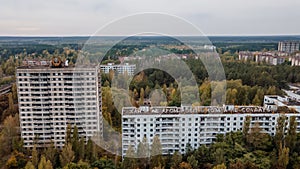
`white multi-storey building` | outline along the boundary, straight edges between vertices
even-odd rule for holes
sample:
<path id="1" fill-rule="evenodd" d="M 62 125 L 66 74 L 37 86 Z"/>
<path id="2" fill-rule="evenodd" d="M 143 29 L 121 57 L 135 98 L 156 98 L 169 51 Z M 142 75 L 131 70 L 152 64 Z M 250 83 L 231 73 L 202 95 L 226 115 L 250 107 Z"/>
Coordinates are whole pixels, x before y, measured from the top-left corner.
<path id="1" fill-rule="evenodd" d="M 134 72 L 136 68 L 136 65 L 127 63 L 118 65 L 116 65 L 112 63 L 108 63 L 107 65 L 100 65 L 100 67 L 101 71 L 105 73 L 109 73 L 110 70 L 112 70 L 120 74 L 124 74 L 126 73 L 131 76 L 134 75 Z"/>
<path id="2" fill-rule="evenodd" d="M 35 144 L 38 146 L 44 146 L 52 141 L 57 147 L 61 147 L 64 145 L 67 125 L 70 124 L 73 128 L 76 124 L 78 128 L 80 136 L 87 138 L 92 136 L 96 133 L 102 132 L 101 95 L 100 75 L 98 66 L 79 67 L 81 68 L 62 66 L 57 67 L 43 66 L 24 66 L 18 68 L 16 74 L 17 79 L 20 120 L 21 136 L 24 141 L 24 147 L 31 147 Z"/>
<path id="3" fill-rule="evenodd" d="M 138 144 L 146 137 L 150 146 L 156 134 L 160 139 L 162 146 L 162 154 L 174 153 L 176 151 L 183 153 L 185 153 L 187 143 L 193 148 L 197 148 L 202 145 L 210 144 L 216 140 L 216 134 L 225 134 L 232 131 L 242 131 L 244 122 L 247 116 L 249 116 L 251 120 L 250 127 L 258 122 L 263 131 L 272 135 L 275 134 L 277 119 L 280 115 L 279 113 L 275 113 L 262 107 L 254 106 L 231 106 L 227 105 L 222 107 L 203 106 L 197 107 L 142 107 L 138 108 L 132 107 L 124 107 L 122 111 L 122 156 L 124 157 L 129 146 L 130 146 L 137 150 Z M 285 114 L 288 118 L 291 116 L 296 116 L 299 124 L 300 120 L 300 114 L 292 114 Z M 300 132 L 300 125 L 296 130 Z"/>
<path id="4" fill-rule="evenodd" d="M 297 41 L 281 41 L 283 42 L 279 42 L 278 45 L 278 51 L 292 53 L 296 51 L 299 51 L 299 45 L 300 43 Z"/>
<path id="5" fill-rule="evenodd" d="M 264 96 L 264 107 L 269 109 L 276 110 L 279 108 L 277 107 L 286 107 L 290 109 L 290 110 L 294 110 L 300 112 L 300 97 L 298 94 L 294 93 L 291 91 L 285 91 L 288 96 L 282 97 L 283 96 L 273 95 L 268 95 Z"/>
<path id="6" fill-rule="evenodd" d="M 239 60 L 244 61 L 254 61 L 258 63 L 260 63 L 264 62 L 271 65 L 279 65 L 285 62 L 286 59 L 290 59 L 291 57 L 289 53 L 283 52 L 274 51 L 262 52 L 256 52 L 244 51 L 240 51 L 239 54 Z"/>

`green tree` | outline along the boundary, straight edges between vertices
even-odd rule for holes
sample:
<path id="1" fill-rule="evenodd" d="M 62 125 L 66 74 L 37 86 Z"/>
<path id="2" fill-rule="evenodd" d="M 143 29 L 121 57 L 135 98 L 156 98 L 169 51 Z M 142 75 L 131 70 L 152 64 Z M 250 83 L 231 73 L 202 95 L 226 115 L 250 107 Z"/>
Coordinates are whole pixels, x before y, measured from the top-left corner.
<path id="1" fill-rule="evenodd" d="M 267 91 L 266 94 L 269 95 L 276 95 L 277 94 L 276 89 L 276 87 L 274 86 L 270 86 Z"/>
<path id="2" fill-rule="evenodd" d="M 252 104 L 260 106 L 262 104 L 264 96 L 264 91 L 262 89 L 258 89 L 256 94 L 252 102 Z"/>
<path id="3" fill-rule="evenodd" d="M 47 160 L 51 160 L 49 161 L 54 165 L 52 166 L 56 166 L 57 152 L 57 151 L 53 142 L 51 140 L 51 144 L 50 145 L 45 148 L 47 149 L 45 149 L 43 154 L 44 154 Z"/>
<path id="4" fill-rule="evenodd" d="M 291 116 L 290 119 L 289 126 L 286 138 L 286 147 L 288 147 L 291 153 L 292 152 L 293 152 L 295 148 L 297 140 L 297 132 L 296 134 L 297 126 L 296 118 L 295 116 Z"/>
<path id="5" fill-rule="evenodd" d="M 208 106 L 206 105 L 210 105 L 211 101 L 211 85 L 209 81 L 204 81 L 201 85 L 199 89 L 200 97 L 200 98 L 201 105 Z"/>
<path id="6" fill-rule="evenodd" d="M 19 115 L 17 114 L 14 116 L 9 115 L 11 116 L 6 117 L 3 123 L 1 132 L 0 133 L 0 157 L 2 157 L 2 159 L 0 159 L 0 165 L 4 166 L 4 164 L 9 157 L 12 151 L 18 151 L 18 146 L 15 145 L 22 145 L 22 141 L 20 137 L 19 124 Z"/>
<path id="7" fill-rule="evenodd" d="M 145 92 L 143 88 L 141 88 L 140 91 L 140 98 L 139 105 L 143 105 L 144 103 Z"/>
<path id="8" fill-rule="evenodd" d="M 145 91 L 145 98 L 148 98 L 151 92 L 151 90 L 149 86 L 146 86 Z"/>
<path id="9" fill-rule="evenodd" d="M 85 156 L 85 147 L 84 138 L 81 138 L 79 142 L 78 151 L 79 155 L 79 159 L 82 160 L 84 160 Z"/>
<path id="10" fill-rule="evenodd" d="M 50 160 L 46 161 L 46 159 L 44 155 L 42 155 L 38 166 L 38 169 L 53 169 L 52 162 L 51 164 Z"/>
<path id="11" fill-rule="evenodd" d="M 278 150 L 282 147 L 279 146 L 283 145 L 283 146 L 285 145 L 284 140 L 285 135 L 286 123 L 286 116 L 282 115 L 280 115 L 277 120 L 276 131 L 274 139 L 277 150 Z"/>
<path id="12" fill-rule="evenodd" d="M 182 161 L 182 156 L 181 155 L 177 150 L 173 155 L 171 159 L 171 168 L 176 169 L 177 167 L 178 169 L 180 164 Z"/>
<path id="13" fill-rule="evenodd" d="M 34 145 L 34 148 L 33 146 L 31 157 L 32 155 L 31 161 L 34 166 L 37 167 L 39 162 L 39 156 L 38 152 L 36 148 L 36 145 Z"/>
<path id="14" fill-rule="evenodd" d="M 87 161 L 91 162 L 95 160 L 95 153 L 93 141 L 89 138 L 85 149 L 85 157 Z"/>
<path id="15" fill-rule="evenodd" d="M 104 168 L 102 169 L 115 169 L 115 167 L 113 161 L 110 159 L 105 158 L 101 158 L 101 159 L 96 161 L 91 164 L 91 167 L 100 169 Z"/>
<path id="16" fill-rule="evenodd" d="M 219 164 L 213 167 L 213 169 L 226 169 L 227 168 L 225 164 L 223 163 L 221 164 Z"/>
<path id="17" fill-rule="evenodd" d="M 46 164 L 45 169 L 53 169 L 53 168 L 52 164 L 50 160 L 47 160 Z"/>
<path id="18" fill-rule="evenodd" d="M 137 151 L 137 155 L 138 159 L 137 158 L 139 168 L 142 169 L 142 168 L 146 168 L 148 164 L 150 154 L 149 149 L 149 145 L 147 141 L 147 139 L 145 136 L 142 141 L 138 145 Z"/>
<path id="19" fill-rule="evenodd" d="M 285 147 L 283 147 L 280 143 L 280 148 L 278 152 L 278 157 L 277 168 L 280 169 L 286 169 L 287 166 L 289 162 L 289 148 Z"/>
<path id="20" fill-rule="evenodd" d="M 159 138 L 158 135 L 155 135 L 153 139 L 153 141 L 151 147 L 151 151 L 150 164 L 150 168 L 158 167 L 163 165 L 162 152 L 162 146 Z"/>
<path id="21" fill-rule="evenodd" d="M 24 169 L 35 169 L 35 167 L 32 163 L 31 161 L 28 161 Z"/>
<path id="22" fill-rule="evenodd" d="M 196 156 L 192 155 L 187 158 L 187 162 L 190 164 L 193 169 L 199 168 L 198 167 L 198 160 L 194 157 Z"/>
<path id="23" fill-rule="evenodd" d="M 221 164 L 225 162 L 226 161 L 224 151 L 222 148 L 217 148 L 214 154 L 215 162 L 217 164 Z"/>
<path id="24" fill-rule="evenodd" d="M 13 83 L 12 86 L 12 97 L 14 101 L 17 101 L 18 97 L 17 99 L 17 88 L 16 83 Z"/>
<path id="25" fill-rule="evenodd" d="M 137 166 L 136 157 L 133 147 L 130 145 L 129 144 L 128 151 L 127 149 L 126 154 L 123 161 L 122 162 L 122 166 L 124 169 L 128 168 L 129 169 L 135 169 Z"/>
<path id="26" fill-rule="evenodd" d="M 246 116 L 245 120 L 244 121 L 243 130 L 244 140 L 246 141 L 247 138 L 250 130 L 251 118 L 250 116 Z"/>
<path id="27" fill-rule="evenodd" d="M 59 158 L 60 156 L 60 162 L 62 166 L 65 166 L 74 160 L 75 156 L 73 151 L 72 149 L 72 145 L 69 143 L 67 143 L 62 150 L 62 153 L 61 151 Z"/>
<path id="28" fill-rule="evenodd" d="M 71 140 L 72 142 L 72 149 L 74 152 L 75 157 L 74 160 L 75 162 L 79 161 L 79 138 L 78 129 L 76 125 L 75 124 L 73 131 L 73 135 Z"/>
<path id="29" fill-rule="evenodd" d="M 14 105 L 14 101 L 12 93 L 9 93 L 8 96 L 8 100 L 9 106 L 7 110 L 8 112 L 9 110 L 8 114 L 10 115 L 14 115 L 16 111 L 15 110 Z"/>
<path id="30" fill-rule="evenodd" d="M 252 149 L 257 150 L 266 150 L 270 148 L 272 144 L 271 140 L 270 135 L 266 134 L 268 133 L 263 133 L 258 122 L 257 121 L 251 129 L 247 139 L 248 144 L 250 145 Z"/>
<path id="31" fill-rule="evenodd" d="M 236 104 L 237 96 L 238 91 L 235 89 L 227 89 L 226 94 L 226 103 L 229 104 Z"/>
<path id="32" fill-rule="evenodd" d="M 66 130 L 66 134 L 65 141 L 66 145 L 67 143 L 71 143 L 71 139 L 72 129 L 71 124 L 68 124 Z"/>

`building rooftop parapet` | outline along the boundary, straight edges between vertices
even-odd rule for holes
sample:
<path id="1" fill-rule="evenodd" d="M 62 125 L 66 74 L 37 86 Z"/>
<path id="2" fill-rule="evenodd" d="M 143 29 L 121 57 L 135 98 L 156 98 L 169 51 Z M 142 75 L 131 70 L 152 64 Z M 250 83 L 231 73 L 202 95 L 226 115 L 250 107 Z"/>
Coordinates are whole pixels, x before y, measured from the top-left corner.
<path id="1" fill-rule="evenodd" d="M 142 106 L 138 108 L 134 107 L 124 107 L 122 110 L 122 114 L 125 115 L 142 115 L 161 114 L 240 114 L 255 113 L 259 114 L 272 113 L 277 113 L 277 111 L 273 111 L 264 107 L 258 106 L 241 106 L 225 105 L 223 106 L 192 106 L 172 107 L 156 107 Z"/>

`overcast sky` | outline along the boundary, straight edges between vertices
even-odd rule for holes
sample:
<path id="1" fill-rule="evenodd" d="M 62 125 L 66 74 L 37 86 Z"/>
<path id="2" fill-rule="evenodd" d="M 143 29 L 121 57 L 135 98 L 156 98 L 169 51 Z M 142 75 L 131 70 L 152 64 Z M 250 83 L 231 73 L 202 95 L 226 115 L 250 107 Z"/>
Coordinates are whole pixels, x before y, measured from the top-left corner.
<path id="1" fill-rule="evenodd" d="M 300 0 L 0 0 L 0 35 L 23 35 L 50 36 L 91 35 L 102 26 L 112 21 L 125 16 L 143 12 L 160 12 L 175 15 L 183 18 L 194 24 L 207 35 L 281 35 L 300 34 Z"/>

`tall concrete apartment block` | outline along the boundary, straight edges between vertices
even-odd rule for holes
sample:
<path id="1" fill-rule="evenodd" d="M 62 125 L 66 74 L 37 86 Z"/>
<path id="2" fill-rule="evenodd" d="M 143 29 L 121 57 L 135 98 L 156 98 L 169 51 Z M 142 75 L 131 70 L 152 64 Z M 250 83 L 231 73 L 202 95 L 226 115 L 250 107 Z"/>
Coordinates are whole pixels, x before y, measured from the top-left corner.
<path id="1" fill-rule="evenodd" d="M 20 120 L 21 135 L 24 140 L 24 147 L 31 147 L 35 144 L 38 146 L 44 146 L 52 141 L 57 147 L 61 147 L 65 144 L 66 128 L 69 123 L 72 127 L 77 126 L 80 135 L 87 139 L 95 134 L 102 134 L 101 94 L 100 75 L 100 70 L 98 66 L 76 67 L 60 66 L 56 67 L 52 66 L 24 66 L 17 69 L 16 75 L 17 79 Z"/>
<path id="2" fill-rule="evenodd" d="M 283 52 L 292 53 L 296 51 L 299 51 L 299 41 L 281 41 L 283 42 L 279 42 L 278 45 L 278 51 Z"/>
<path id="3" fill-rule="evenodd" d="M 255 123 L 259 123 L 262 131 L 271 135 L 275 135 L 277 120 L 281 114 L 276 113 L 263 107 L 255 106 L 236 106 L 228 105 L 220 107 L 209 106 L 189 107 L 142 107 L 138 108 L 132 107 L 124 107 L 122 111 L 122 157 L 126 156 L 126 152 L 129 146 L 137 150 L 139 142 L 141 142 L 145 136 L 151 148 L 154 136 L 159 136 L 162 146 L 162 154 L 174 153 L 176 151 L 181 153 L 185 153 L 187 144 L 196 149 L 202 145 L 208 145 L 215 141 L 217 134 L 225 134 L 232 131 L 234 132 L 243 130 L 244 121 L 248 115 L 251 121 L 250 127 L 254 126 Z M 288 123 L 291 116 L 295 116 L 298 124 L 299 124 L 300 122 L 300 113 L 291 113 L 289 114 L 284 114 L 287 118 Z M 298 133 L 300 130 L 300 126 L 298 125 L 297 128 Z"/>

